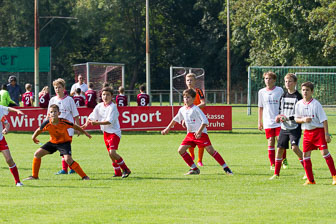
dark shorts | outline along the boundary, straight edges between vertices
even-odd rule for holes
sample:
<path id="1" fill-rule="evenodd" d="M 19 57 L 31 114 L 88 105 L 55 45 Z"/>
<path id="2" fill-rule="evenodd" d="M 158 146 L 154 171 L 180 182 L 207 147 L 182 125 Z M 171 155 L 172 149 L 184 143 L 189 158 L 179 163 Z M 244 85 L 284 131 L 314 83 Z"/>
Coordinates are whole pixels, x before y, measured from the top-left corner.
<path id="1" fill-rule="evenodd" d="M 301 136 L 301 128 L 295 128 L 297 129 L 289 130 L 285 130 L 281 129 L 280 132 L 277 147 L 280 148 L 288 149 L 289 147 L 289 140 L 291 144 L 291 146 L 296 145 L 297 145 L 298 147 Z"/>
<path id="2" fill-rule="evenodd" d="M 48 142 L 41 146 L 41 148 L 47 151 L 51 154 L 52 154 L 57 151 L 61 152 L 60 153 L 60 156 L 67 155 L 71 155 L 71 142 L 67 142 L 58 144 L 50 143 L 52 142 Z"/>

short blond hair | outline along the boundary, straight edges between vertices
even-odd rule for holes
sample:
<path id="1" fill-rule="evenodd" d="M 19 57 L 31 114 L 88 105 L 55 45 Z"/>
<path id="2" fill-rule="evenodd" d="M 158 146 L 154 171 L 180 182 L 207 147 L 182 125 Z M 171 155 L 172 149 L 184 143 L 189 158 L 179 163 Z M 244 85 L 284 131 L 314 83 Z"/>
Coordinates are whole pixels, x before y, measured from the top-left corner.
<path id="1" fill-rule="evenodd" d="M 26 83 L 28 84 L 25 84 L 25 89 L 27 90 L 31 90 L 32 89 L 32 85 L 30 83 Z"/>
<path id="2" fill-rule="evenodd" d="M 122 86 L 120 86 L 118 90 L 119 90 L 120 93 L 124 93 L 125 91 L 124 87 Z"/>
<path id="3" fill-rule="evenodd" d="M 267 71 L 269 72 L 265 72 L 263 75 L 263 78 L 267 77 L 265 76 L 269 76 L 273 79 L 276 80 L 277 79 L 277 75 L 273 72 L 271 71 Z"/>
<path id="4" fill-rule="evenodd" d="M 56 86 L 60 84 L 62 87 L 65 87 L 65 83 L 64 79 L 59 78 L 53 81 L 53 86 Z"/>
<path id="5" fill-rule="evenodd" d="M 196 74 L 192 73 L 188 73 L 186 76 L 186 78 L 193 77 L 196 81 Z"/>
<path id="6" fill-rule="evenodd" d="M 297 82 L 297 78 L 295 74 L 293 73 L 287 73 L 285 77 L 284 78 L 284 79 L 289 78 L 291 78 L 295 81 L 293 82 Z"/>

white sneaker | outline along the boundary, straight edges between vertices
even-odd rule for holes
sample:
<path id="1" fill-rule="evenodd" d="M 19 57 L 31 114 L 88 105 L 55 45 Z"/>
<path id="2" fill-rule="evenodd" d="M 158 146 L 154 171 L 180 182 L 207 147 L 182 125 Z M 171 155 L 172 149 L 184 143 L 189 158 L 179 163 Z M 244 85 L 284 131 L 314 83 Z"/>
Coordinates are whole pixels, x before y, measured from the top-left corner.
<path id="1" fill-rule="evenodd" d="M 20 182 L 19 182 L 15 185 L 18 187 L 20 187 L 24 185 Z"/>
<path id="2" fill-rule="evenodd" d="M 277 175 L 273 175 L 273 176 L 268 179 L 270 180 L 279 179 L 279 176 Z"/>

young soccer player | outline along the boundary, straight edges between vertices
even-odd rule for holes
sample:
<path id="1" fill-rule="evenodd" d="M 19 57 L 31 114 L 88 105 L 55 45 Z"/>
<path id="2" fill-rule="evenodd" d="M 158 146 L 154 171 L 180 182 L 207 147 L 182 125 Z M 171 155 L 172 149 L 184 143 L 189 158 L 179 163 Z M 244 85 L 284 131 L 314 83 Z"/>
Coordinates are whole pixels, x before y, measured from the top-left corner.
<path id="1" fill-rule="evenodd" d="M 196 88 L 196 76 L 194 73 L 190 73 L 186 75 L 186 84 L 188 89 L 192 89 L 196 92 L 196 96 L 194 101 L 193 104 L 197 106 L 204 112 L 204 109 L 206 105 L 205 98 L 204 94 L 202 90 L 198 88 Z M 197 165 L 202 166 L 203 166 L 203 162 L 204 148 L 198 146 L 199 150 L 198 151 L 198 158 Z M 194 147 L 190 147 L 189 150 L 191 156 L 194 161 L 195 156 L 194 151 L 195 148 Z M 182 124 L 183 124 L 184 127 L 184 121 Z"/>
<path id="2" fill-rule="evenodd" d="M 19 173 L 16 165 L 12 157 L 7 143 L 4 136 L 3 135 L 7 134 L 9 130 L 10 126 L 5 116 L 10 112 L 15 112 L 22 115 L 24 114 L 23 112 L 17 109 L 3 106 L 0 105 L 0 119 L 2 123 L 1 122 L 0 129 L 0 150 L 2 153 L 5 159 L 14 178 L 16 186 L 20 187 L 24 185 L 21 182 L 19 177 Z M 6 128 L 3 128 L 3 124 L 4 126 Z"/>
<path id="3" fill-rule="evenodd" d="M 271 167 L 271 170 L 273 170 L 275 166 L 275 141 L 280 132 L 280 124 L 276 122 L 276 117 L 279 113 L 279 104 L 281 96 L 284 92 L 282 88 L 275 86 L 276 78 L 277 77 L 275 73 L 269 71 L 263 74 L 264 80 L 266 87 L 258 91 L 258 129 L 260 130 L 265 129 L 266 138 L 268 141 L 268 155 Z M 285 154 L 286 151 L 284 151 L 284 162 L 285 166 L 287 162 Z"/>
<path id="4" fill-rule="evenodd" d="M 280 99 L 280 114 L 276 118 L 276 122 L 281 123 L 281 128 L 278 140 L 274 175 L 269 179 L 275 179 L 279 177 L 283 156 L 284 151 L 289 148 L 289 140 L 291 144 L 291 148 L 298 157 L 303 166 L 303 157 L 302 152 L 299 148 L 299 143 L 301 136 L 301 125 L 295 122 L 295 106 L 298 101 L 302 99 L 302 95 L 295 89 L 297 81 L 297 77 L 292 73 L 288 73 L 284 78 L 285 82 L 285 86 L 287 90 Z"/>
<path id="5" fill-rule="evenodd" d="M 90 82 L 89 84 L 89 88 L 85 93 L 85 105 L 90 108 L 94 108 L 97 104 L 97 94 L 95 90 L 93 90 L 93 85 L 94 87 L 93 83 Z"/>
<path id="6" fill-rule="evenodd" d="M 28 83 L 25 86 L 26 91 L 22 96 L 22 100 L 24 108 L 25 107 L 29 107 L 33 106 L 33 92 L 31 91 L 32 87 L 32 85 Z"/>
<path id="7" fill-rule="evenodd" d="M 61 114 L 59 117 L 67 120 L 78 125 L 80 124 L 79 121 L 79 114 L 76 105 L 74 101 L 71 96 L 65 95 L 64 96 L 65 85 L 65 81 L 60 78 L 53 81 L 54 91 L 55 89 L 56 96 L 52 97 L 49 102 L 49 106 L 55 104 L 59 107 L 59 110 Z M 62 156 L 62 170 L 61 170 L 55 174 L 68 174 L 68 164 L 66 162 Z M 73 127 L 68 129 L 69 135 L 71 138 L 74 134 L 74 130 Z M 69 174 L 71 174 L 75 172 L 76 171 L 70 169 Z"/>
<path id="8" fill-rule="evenodd" d="M 148 106 L 150 101 L 150 99 L 149 95 L 145 93 L 146 89 L 146 86 L 145 85 L 141 85 L 139 88 L 140 92 L 137 96 L 137 105 L 140 106 Z"/>
<path id="9" fill-rule="evenodd" d="M 193 148 L 197 145 L 205 148 L 210 155 L 223 167 L 225 173 L 229 175 L 234 175 L 230 169 L 225 162 L 221 156 L 213 147 L 208 136 L 206 127 L 209 123 L 206 117 L 202 111 L 198 107 L 193 104 L 196 96 L 196 92 L 192 89 L 187 89 L 183 91 L 184 106 L 180 108 L 176 116 L 172 120 L 168 126 L 161 132 L 164 135 L 169 133 L 170 128 L 174 126 L 176 122 L 180 123 L 184 120 L 187 127 L 187 135 L 181 144 L 178 150 L 179 153 L 187 164 L 192 168 L 185 174 L 187 175 L 200 174 L 200 171 L 193 161 L 191 157 L 187 152 L 187 149 L 192 146 Z"/>
<path id="10" fill-rule="evenodd" d="M 39 106 L 42 108 L 48 108 L 49 102 L 50 101 L 49 88 L 48 86 L 45 86 L 39 94 Z"/>
<path id="11" fill-rule="evenodd" d="M 80 127 L 62 118 L 59 118 L 60 114 L 60 109 L 57 105 L 53 104 L 49 106 L 48 113 L 49 120 L 45 120 L 42 124 L 34 133 L 32 137 L 33 142 L 37 144 L 40 142 L 37 138 L 43 131 L 48 131 L 50 135 L 50 141 L 46 143 L 34 153 L 34 156 L 32 168 L 32 175 L 24 180 L 34 180 L 39 179 L 39 171 L 41 163 L 41 158 L 48 154 L 52 154 L 57 151 L 59 151 L 60 155 L 64 156 L 65 160 L 71 169 L 75 170 L 75 172 L 79 174 L 83 180 L 87 180 L 91 179 L 84 173 L 79 164 L 72 159 L 71 152 L 71 141 L 72 139 L 68 132 L 68 128 L 72 128 L 83 133 L 89 138 L 92 136 Z"/>
<path id="12" fill-rule="evenodd" d="M 314 84 L 310 82 L 306 82 L 301 84 L 301 92 L 304 98 L 298 102 L 295 107 L 295 121 L 302 124 L 302 129 L 304 130 L 303 141 L 303 161 L 305 172 L 306 172 L 307 180 L 303 185 L 315 184 L 312 168 L 311 155 L 312 150 L 320 149 L 321 153 L 325 160 L 327 164 L 333 179 L 332 184 L 336 186 L 336 172 L 334 162 L 332 157 L 328 150 L 327 143 L 331 143 L 331 135 L 329 134 L 327 117 L 323 109 L 321 104 L 317 100 L 312 97 L 314 89 Z"/>
<path id="13" fill-rule="evenodd" d="M 95 125 L 100 125 L 100 127 L 103 132 L 105 145 L 106 145 L 109 155 L 112 161 L 112 165 L 115 173 L 113 177 L 118 177 L 127 178 L 131 173 L 130 169 L 129 169 L 121 156 L 117 152 L 121 136 L 121 132 L 118 118 L 119 114 L 116 104 L 112 100 L 113 94 L 113 90 L 108 87 L 102 89 L 102 98 L 103 102 L 98 104 L 90 115 L 85 125 L 83 125 L 83 128 L 87 127 L 88 124 Z"/>
<path id="14" fill-rule="evenodd" d="M 116 97 L 116 102 L 117 106 L 126 106 L 128 105 L 128 101 L 127 96 L 124 95 L 125 90 L 124 87 L 120 86 L 118 90 L 119 94 Z"/>
<path id="15" fill-rule="evenodd" d="M 77 107 L 84 106 L 85 106 L 85 102 L 84 98 L 81 94 L 81 92 L 82 92 L 80 88 L 77 88 L 75 91 L 75 96 L 74 94 L 73 99 Z"/>

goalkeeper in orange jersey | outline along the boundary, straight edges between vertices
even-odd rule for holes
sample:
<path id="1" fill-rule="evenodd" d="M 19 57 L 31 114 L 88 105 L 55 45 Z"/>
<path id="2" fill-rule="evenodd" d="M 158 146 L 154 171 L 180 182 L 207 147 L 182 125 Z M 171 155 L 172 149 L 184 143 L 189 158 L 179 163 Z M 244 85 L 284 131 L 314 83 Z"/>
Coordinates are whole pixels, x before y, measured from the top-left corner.
<path id="1" fill-rule="evenodd" d="M 205 98 L 203 91 L 200 89 L 195 87 L 196 85 L 196 76 L 194 73 L 190 73 L 186 75 L 186 84 L 188 89 L 192 89 L 196 92 L 196 96 L 194 100 L 193 104 L 197 106 L 204 112 L 204 109 L 206 105 Z M 203 166 L 203 162 L 202 162 L 204 151 L 204 147 L 200 146 L 198 146 L 199 150 L 198 151 L 198 158 L 197 165 L 199 166 Z M 194 153 L 194 151 L 195 147 L 190 147 L 189 150 L 191 156 L 194 161 L 195 156 Z M 184 126 L 184 121 L 182 124 L 183 128 Z"/>
<path id="2" fill-rule="evenodd" d="M 41 163 L 41 158 L 48 154 L 52 154 L 57 151 L 59 151 L 61 156 L 64 156 L 64 159 L 71 169 L 75 170 L 77 174 L 79 174 L 83 180 L 89 180 L 89 178 L 84 172 L 81 168 L 79 164 L 72 159 L 71 152 L 71 138 L 67 130 L 68 128 L 72 128 L 84 134 L 89 138 L 91 138 L 91 135 L 75 124 L 74 124 L 63 118 L 59 118 L 60 114 L 59 107 L 55 104 L 49 105 L 48 116 L 49 120 L 45 120 L 42 124 L 34 133 L 32 137 L 33 142 L 37 144 L 40 142 L 37 138 L 43 131 L 48 131 L 50 135 L 50 141 L 41 146 L 35 153 L 34 156 L 32 168 L 32 175 L 24 180 L 34 180 L 38 179 L 39 171 Z"/>

